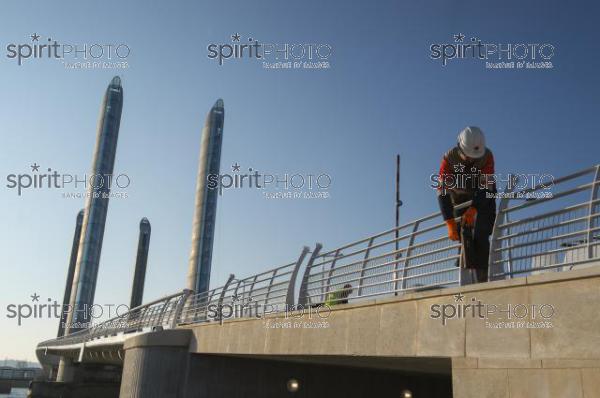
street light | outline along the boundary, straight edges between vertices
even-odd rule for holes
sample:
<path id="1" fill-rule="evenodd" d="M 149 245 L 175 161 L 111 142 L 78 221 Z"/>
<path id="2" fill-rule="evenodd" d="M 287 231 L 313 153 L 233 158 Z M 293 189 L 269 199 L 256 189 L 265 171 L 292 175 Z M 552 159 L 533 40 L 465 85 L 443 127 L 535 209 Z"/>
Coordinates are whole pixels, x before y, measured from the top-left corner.
<path id="1" fill-rule="evenodd" d="M 296 379 L 292 378 L 287 381 L 287 387 L 288 391 L 293 393 L 297 392 L 300 388 L 300 382 Z"/>

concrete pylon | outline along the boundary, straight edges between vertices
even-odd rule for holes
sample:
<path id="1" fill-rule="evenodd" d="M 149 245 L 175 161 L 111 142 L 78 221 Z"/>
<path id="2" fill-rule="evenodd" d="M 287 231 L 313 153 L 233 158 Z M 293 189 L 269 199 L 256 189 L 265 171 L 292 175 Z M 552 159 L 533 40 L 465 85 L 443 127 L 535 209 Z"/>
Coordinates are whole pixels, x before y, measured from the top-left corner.
<path id="1" fill-rule="evenodd" d="M 220 171 L 220 164 L 224 119 L 224 102 L 219 98 L 208 113 L 202 133 L 199 163 L 197 178 L 194 215 L 192 233 L 192 244 L 189 261 L 187 280 L 187 287 L 197 293 L 202 293 L 208 291 L 210 280 L 215 221 L 217 207 L 218 189 L 209 189 L 207 179 L 208 175 L 218 175 Z"/>
<path id="2" fill-rule="evenodd" d="M 72 309 L 67 320 L 67 334 L 83 328 L 79 326 L 70 327 L 74 324 L 84 324 L 90 321 L 89 309 L 93 304 L 107 212 L 118 137 L 123 100 L 123 92 L 120 77 L 114 77 L 106 90 L 100 111 L 100 117 L 97 129 L 96 143 L 90 178 L 94 178 L 94 184 L 89 183 L 76 267 L 70 301 Z"/>
<path id="3" fill-rule="evenodd" d="M 63 300 L 63 303 L 57 337 L 63 336 L 65 331 L 65 325 L 68 312 L 64 310 L 68 307 L 70 301 L 72 285 L 76 263 L 82 226 L 84 215 L 84 211 L 82 208 L 79 212 L 76 218 L 76 223 L 71 252 Z"/>
<path id="4" fill-rule="evenodd" d="M 66 321 L 65 335 L 83 329 L 91 320 L 90 312 L 93 305 L 98 271 L 110 193 L 123 101 L 123 91 L 120 78 L 116 75 L 111 81 L 105 92 L 100 110 L 100 115 L 97 127 L 96 142 L 90 176 L 88 176 L 88 185 L 85 209 L 70 300 L 70 309 Z M 61 360 L 57 377 L 57 381 L 71 381 L 64 378 L 74 373 L 65 369 L 68 362 Z"/>
<path id="5" fill-rule="evenodd" d="M 132 289 L 130 304 L 129 308 L 131 309 L 140 306 L 142 303 L 148 255 L 151 232 L 151 226 L 149 220 L 145 217 L 140 221 L 139 230 L 139 234 L 138 245 Z"/>

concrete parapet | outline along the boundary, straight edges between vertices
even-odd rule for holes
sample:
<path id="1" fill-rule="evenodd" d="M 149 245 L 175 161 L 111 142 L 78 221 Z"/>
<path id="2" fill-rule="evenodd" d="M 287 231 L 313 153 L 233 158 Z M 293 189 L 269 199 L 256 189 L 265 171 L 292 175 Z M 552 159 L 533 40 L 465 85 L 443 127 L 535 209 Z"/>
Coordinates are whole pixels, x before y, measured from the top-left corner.
<path id="1" fill-rule="evenodd" d="M 241 319 L 225 321 L 223 325 L 212 323 L 185 326 L 194 332 L 189 352 L 203 354 L 301 355 L 362 357 L 451 358 L 454 398 L 483 397 L 600 397 L 600 313 L 595 306 L 600 300 L 600 267 L 590 267 L 571 271 L 551 273 L 453 288 L 411 293 L 401 296 L 333 307 L 328 321 L 329 327 L 321 329 L 294 327 L 296 319 L 283 320 L 280 314 L 261 319 Z M 470 307 L 460 316 L 453 316 L 444 322 L 433 316 L 433 308 L 441 309 L 443 305 L 457 307 L 478 304 L 496 306 L 494 313 L 486 313 L 486 317 L 474 316 Z M 269 328 L 275 322 L 291 322 L 292 327 Z M 540 316 L 540 306 L 545 306 L 545 315 L 552 313 L 547 319 Z"/>

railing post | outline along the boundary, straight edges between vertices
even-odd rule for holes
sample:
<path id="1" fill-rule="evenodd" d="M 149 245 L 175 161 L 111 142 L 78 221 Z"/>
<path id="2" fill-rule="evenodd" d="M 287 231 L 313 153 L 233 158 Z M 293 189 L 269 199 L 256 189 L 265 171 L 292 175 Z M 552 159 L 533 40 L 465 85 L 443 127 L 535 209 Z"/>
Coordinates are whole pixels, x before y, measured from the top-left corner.
<path id="1" fill-rule="evenodd" d="M 143 307 L 142 315 L 140 318 L 140 328 L 143 328 L 144 326 L 145 321 L 147 316 L 148 311 L 148 307 Z"/>
<path id="2" fill-rule="evenodd" d="M 310 250 L 308 246 L 304 246 L 300 255 L 295 265 L 292 273 L 290 279 L 288 286 L 286 298 L 286 305 L 289 307 L 295 305 L 295 288 L 298 272 L 307 254 Z"/>
<path id="3" fill-rule="evenodd" d="M 264 303 L 265 307 L 268 303 L 269 297 L 271 292 L 274 281 L 277 276 L 278 269 L 274 269 L 272 274 L 267 289 L 265 296 Z"/>
<path id="4" fill-rule="evenodd" d="M 591 189 L 590 202 L 589 207 L 588 220 L 587 253 L 588 259 L 593 259 L 593 247 L 592 242 L 593 238 L 593 234 L 592 230 L 593 226 L 593 219 L 592 215 L 594 212 L 594 202 L 597 200 L 600 181 L 600 165 L 597 165 L 596 168 L 594 179 Z"/>
<path id="5" fill-rule="evenodd" d="M 402 259 L 402 254 L 400 253 L 399 240 L 399 232 L 398 221 L 396 221 L 395 240 L 395 258 L 393 278 L 394 291 L 394 295 L 398 295 L 399 268 L 400 257 Z"/>
<path id="6" fill-rule="evenodd" d="M 177 321 L 180 317 L 184 308 L 185 304 L 187 300 L 190 296 L 192 294 L 193 290 L 189 289 L 184 289 L 183 294 L 179 302 L 178 303 L 173 316 L 170 327 L 174 329 L 177 325 Z"/>
<path id="7" fill-rule="evenodd" d="M 250 288 L 248 292 L 248 298 L 247 300 L 248 302 L 252 301 L 252 294 L 254 290 L 255 285 L 258 277 L 258 275 L 254 275 L 254 276 L 251 283 Z M 249 313 L 250 315 L 252 314 L 252 310 L 251 306 L 248 306 L 248 308 L 244 307 L 243 310 L 243 314 Z"/>
<path id="8" fill-rule="evenodd" d="M 298 305 L 306 306 L 308 299 L 308 281 L 310 274 L 310 270 L 312 266 L 322 247 L 322 243 L 316 243 L 315 247 L 307 264 L 305 270 L 301 284 L 300 289 L 298 301 Z"/>
<path id="9" fill-rule="evenodd" d="M 167 299 L 163 305 L 159 314 L 159 324 L 162 324 L 164 315 L 170 303 L 171 299 Z M 182 293 L 185 294 L 185 291 Z"/>
<path id="10" fill-rule="evenodd" d="M 244 284 L 244 291 L 242 294 L 242 303 L 244 300 L 243 301 L 243 296 L 245 293 L 245 280 L 237 280 L 237 284 L 233 294 L 235 300 L 239 299 L 239 297 L 238 292 L 241 285 Z"/>
<path id="11" fill-rule="evenodd" d="M 194 302 L 195 309 L 194 310 L 194 319 L 198 319 L 198 314 L 200 311 L 200 313 L 204 312 L 205 320 L 208 318 L 208 309 L 207 311 L 208 306 L 212 301 L 215 294 L 216 289 L 212 289 L 207 292 L 203 293 L 206 296 L 201 300 Z M 198 306 L 198 302 L 200 302 L 203 304 L 199 305 Z M 201 309 L 202 305 L 204 306 L 204 309 Z"/>
<path id="12" fill-rule="evenodd" d="M 155 323 L 156 315 L 156 307 L 149 307 L 148 310 L 147 326 L 155 326 L 154 321 Z"/>
<path id="13" fill-rule="evenodd" d="M 505 211 L 508 206 L 509 200 L 509 193 L 513 192 L 514 188 L 518 183 L 518 176 L 512 176 L 509 185 L 504 189 L 504 194 L 500 200 L 496 214 L 496 217 L 492 231 L 489 256 L 488 259 L 488 281 L 492 279 L 495 261 L 500 261 L 502 253 L 495 251 L 500 248 L 501 244 L 498 238 L 500 237 L 501 226 L 508 220 L 508 216 Z M 512 272 L 510 272 L 508 277 L 512 278 Z M 509 251 L 509 257 L 510 255 L 510 249 Z"/>
<path id="14" fill-rule="evenodd" d="M 151 306 L 149 306 L 148 308 L 147 306 L 146 325 L 147 326 L 154 326 L 152 325 L 154 318 L 155 312 L 155 308 Z"/>
<path id="15" fill-rule="evenodd" d="M 255 285 L 258 277 L 257 275 L 254 275 L 252 282 L 249 289 L 248 294 L 249 299 L 251 299 L 252 295 L 252 293 L 254 290 Z"/>
<path id="16" fill-rule="evenodd" d="M 327 279 L 326 287 L 324 293 L 322 290 L 321 298 L 322 302 L 325 302 L 327 293 L 329 292 L 330 288 L 331 280 L 333 273 L 334 272 L 336 263 L 338 259 L 342 254 L 340 253 L 340 249 L 337 249 L 334 254 L 334 258 L 330 266 Z"/>
<path id="17" fill-rule="evenodd" d="M 401 290 L 406 290 L 406 284 L 407 268 L 413 249 L 416 232 L 417 232 L 420 225 L 420 221 L 415 221 L 407 247 L 406 254 L 404 258 L 402 276 L 402 281 Z M 397 292 L 398 280 L 396 280 L 395 289 Z"/>
<path id="18" fill-rule="evenodd" d="M 222 305 L 225 297 L 226 291 L 228 290 L 229 286 L 234 279 L 235 278 L 234 274 L 230 274 L 227 281 L 223 287 L 219 297 L 218 304 L 219 311 L 222 316 L 222 311 L 219 310 L 222 309 Z M 222 318 L 220 315 L 219 319 L 222 323 Z"/>
<path id="19" fill-rule="evenodd" d="M 365 276 L 365 270 L 367 266 L 370 252 L 372 246 L 375 239 L 375 237 L 371 237 L 368 242 L 368 244 L 362 264 L 359 282 L 357 297 L 360 297 L 363 289 L 362 287 L 363 283 L 363 280 Z"/>

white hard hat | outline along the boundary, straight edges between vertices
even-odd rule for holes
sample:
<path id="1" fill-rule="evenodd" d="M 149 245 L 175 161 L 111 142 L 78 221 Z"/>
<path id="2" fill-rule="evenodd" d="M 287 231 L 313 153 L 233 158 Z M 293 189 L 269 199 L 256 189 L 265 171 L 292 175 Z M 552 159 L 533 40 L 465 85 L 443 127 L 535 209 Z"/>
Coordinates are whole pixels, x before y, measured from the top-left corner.
<path id="1" fill-rule="evenodd" d="M 459 133 L 458 140 L 458 145 L 460 149 L 467 157 L 472 158 L 481 158 L 485 153 L 485 138 L 483 133 L 480 128 L 473 126 L 468 126 Z"/>

